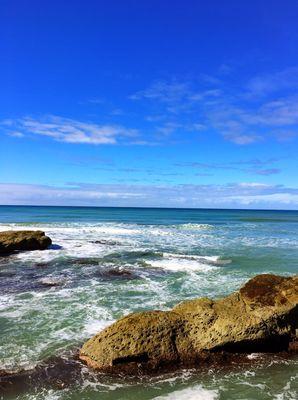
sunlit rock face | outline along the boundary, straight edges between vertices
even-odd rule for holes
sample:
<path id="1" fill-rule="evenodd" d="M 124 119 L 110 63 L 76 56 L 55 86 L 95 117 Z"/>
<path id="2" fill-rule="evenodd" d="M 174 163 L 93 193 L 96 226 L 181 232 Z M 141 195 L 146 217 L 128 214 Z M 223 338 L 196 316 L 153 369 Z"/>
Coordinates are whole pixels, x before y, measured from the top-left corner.
<path id="1" fill-rule="evenodd" d="M 194 366 L 198 367 L 211 358 L 215 359 L 218 354 L 227 353 L 274 352 L 298 348 L 292 344 L 297 342 L 296 332 L 298 325 L 298 277 L 282 277 L 269 274 L 257 276 L 250 280 L 238 291 L 222 299 L 214 300 L 203 298 L 182 302 L 169 311 L 151 311 L 131 314 L 119 320 L 86 342 L 80 351 L 80 357 L 88 366 L 102 371 L 136 373 L 141 369 L 147 372 L 160 370 L 169 368 L 174 369 L 186 366 Z"/>
<path id="2" fill-rule="evenodd" d="M 0 232 L 0 255 L 5 255 L 10 254 L 16 251 L 43 250 L 50 246 L 52 242 L 50 238 L 43 233 L 45 232 L 39 231 L 21 230 L 23 231 L 8 231 Z"/>

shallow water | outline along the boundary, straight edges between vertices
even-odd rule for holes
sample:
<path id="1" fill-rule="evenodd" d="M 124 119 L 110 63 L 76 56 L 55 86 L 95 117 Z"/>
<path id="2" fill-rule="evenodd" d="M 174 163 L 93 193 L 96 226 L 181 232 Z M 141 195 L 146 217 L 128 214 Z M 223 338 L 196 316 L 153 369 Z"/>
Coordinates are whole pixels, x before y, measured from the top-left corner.
<path id="1" fill-rule="evenodd" d="M 68 358 L 86 339 L 118 318 L 133 311 L 152 309 L 168 309 L 181 300 L 202 296 L 219 297 L 230 293 L 255 274 L 267 272 L 288 275 L 298 273 L 298 211 L 266 211 L 94 208 L 56 207 L 8 207 L 0 206 L 0 230 L 17 229 L 43 229 L 54 241 L 49 250 L 21 253 L 0 259 L 0 368 L 13 371 L 32 368 L 53 356 Z M 297 360 L 286 361 L 277 359 L 270 363 L 225 374 L 213 371 L 203 374 L 191 371 L 133 382 L 114 379 L 96 379 L 92 374 L 84 373 L 82 383 L 63 389 L 35 389 L 34 393 L 22 392 L 15 396 L 20 399 L 238 399 L 297 399 L 298 373 Z"/>

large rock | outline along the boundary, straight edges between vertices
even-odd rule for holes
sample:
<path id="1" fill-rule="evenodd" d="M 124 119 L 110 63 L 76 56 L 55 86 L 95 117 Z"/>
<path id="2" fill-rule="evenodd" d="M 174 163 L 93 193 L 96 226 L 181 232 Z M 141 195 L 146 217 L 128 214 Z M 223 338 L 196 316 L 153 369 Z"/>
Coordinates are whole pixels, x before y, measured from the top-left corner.
<path id="1" fill-rule="evenodd" d="M 108 369 L 115 366 L 124 366 L 128 363 L 150 363 L 152 368 L 158 367 L 161 362 L 165 365 L 178 362 L 186 348 L 189 355 L 191 349 L 191 344 L 185 332 L 184 320 L 177 314 L 172 312 L 154 311 L 131 314 L 121 319 L 88 341 L 83 347 L 80 356 L 82 360 L 86 361 L 88 365 L 98 369 Z"/>
<path id="2" fill-rule="evenodd" d="M 40 231 L 33 231 L 25 230 L 23 231 L 8 231 L 0 232 L 0 255 L 4 255 L 9 254 L 15 251 L 36 250 L 41 250 L 45 249 L 50 246 L 52 242 L 50 238 L 46 236 L 44 232 Z"/>
<path id="3" fill-rule="evenodd" d="M 298 326 L 298 276 L 292 277 L 283 277 L 267 274 L 257 276 L 246 283 L 240 290 L 225 298 L 215 301 L 205 298 L 182 302 L 170 311 L 154 311 L 135 313 L 121 319 L 95 336 L 85 343 L 80 352 L 80 358 L 91 367 L 102 371 L 113 372 L 126 371 L 136 373 L 140 367 L 147 372 L 169 367 L 174 368 L 191 365 L 195 366 L 206 360 L 206 354 L 212 355 L 224 352 L 233 353 L 241 353 L 288 350 L 289 346 L 297 340 L 296 334 Z"/>
<path id="4" fill-rule="evenodd" d="M 291 338 L 295 334 L 295 330 L 298 326 L 298 277 L 288 278 L 266 274 L 257 276 L 246 283 L 239 291 L 225 298 L 216 301 L 201 299 L 184 302 L 176 306 L 173 311 L 184 317 L 188 328 L 189 335 L 196 350 L 201 349 L 215 351 L 223 350 L 235 352 L 254 352 L 286 349 Z"/>

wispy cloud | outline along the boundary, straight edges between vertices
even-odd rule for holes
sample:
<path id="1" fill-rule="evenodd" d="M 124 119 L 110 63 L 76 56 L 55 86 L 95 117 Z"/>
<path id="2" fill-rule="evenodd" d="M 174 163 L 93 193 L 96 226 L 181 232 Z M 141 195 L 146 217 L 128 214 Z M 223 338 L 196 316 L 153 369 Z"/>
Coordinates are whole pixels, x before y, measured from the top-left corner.
<path id="1" fill-rule="evenodd" d="M 157 131 L 162 132 L 163 126 L 171 121 L 172 125 L 177 124 L 177 129 L 171 129 L 171 133 L 179 130 L 187 130 L 190 125 L 196 123 L 212 134 L 217 133 L 222 135 L 224 139 L 238 145 L 248 145 L 270 139 L 281 141 L 294 139 L 298 136 L 298 67 L 294 67 L 262 76 L 257 76 L 245 82 L 234 85 L 229 74 L 220 79 L 209 77 L 208 81 L 201 78 L 190 80 L 181 80 L 175 79 L 171 80 L 154 82 L 145 89 L 129 97 L 133 100 L 145 102 L 150 115 L 147 121 L 158 124 L 161 114 L 163 118 L 163 125 L 156 126 Z M 159 104 L 158 115 L 154 115 L 154 110 Z"/>
<path id="2" fill-rule="evenodd" d="M 273 168 L 265 168 L 266 166 L 271 165 L 279 161 L 281 159 L 273 158 L 268 159 L 260 160 L 259 159 L 241 160 L 232 162 L 220 163 L 212 162 L 208 163 L 198 162 L 184 162 L 175 164 L 176 167 L 189 167 L 193 169 L 206 170 L 230 170 L 239 171 L 250 174 L 261 175 L 265 176 L 277 174 L 281 172 L 281 169 L 275 167 Z"/>
<path id="3" fill-rule="evenodd" d="M 264 74 L 253 78 L 248 82 L 247 87 L 249 93 L 253 96 L 262 96 L 266 95 L 282 90 L 288 89 L 293 90 L 298 89 L 298 67 L 294 66 L 295 67 L 290 67 L 280 71 L 273 72 L 269 74 Z"/>
<path id="4" fill-rule="evenodd" d="M 21 138 L 25 136 L 22 132 L 15 131 L 11 131 L 7 134 L 12 137 Z"/>
<path id="5" fill-rule="evenodd" d="M 262 175 L 265 176 L 277 174 L 281 172 L 281 170 L 277 168 L 270 168 L 266 169 L 252 169 L 251 172 L 258 175 Z"/>
<path id="6" fill-rule="evenodd" d="M 55 116 L 40 118 L 31 117 L 2 121 L 2 127 L 8 135 L 18 137 L 33 135 L 45 136 L 57 141 L 70 143 L 109 144 L 159 145 L 171 142 L 176 143 L 189 139 L 186 133 L 201 135 L 220 135 L 227 141 L 239 146 L 245 146 L 272 140 L 282 142 L 294 140 L 298 137 L 298 67 L 291 67 L 284 70 L 261 76 L 255 76 L 248 80 L 234 84 L 232 74 L 219 72 L 221 77 L 200 74 L 194 78 L 182 79 L 174 78 L 166 80 L 156 80 L 143 89 L 130 95 L 130 100 L 136 103 L 127 103 L 127 109 L 138 102 L 138 113 L 134 112 L 133 122 L 139 129 L 123 124 L 108 123 L 102 124 Z M 118 120 L 124 115 L 130 115 L 122 104 L 120 109 L 116 104 L 107 114 L 112 122 L 118 115 Z M 102 101 L 100 97 L 88 101 L 96 104 Z"/>
<path id="7" fill-rule="evenodd" d="M 62 187 L 54 186 L 5 183 L 0 184 L 0 204 L 17 204 L 62 205 L 107 206 L 143 206 L 160 207 L 164 206 L 173 207 L 197 207 L 256 208 L 281 208 L 298 209 L 298 189 L 279 185 L 271 185 L 255 182 L 244 182 L 221 185 L 134 185 L 116 184 L 112 185 L 79 183 L 70 183 Z"/>
<path id="8" fill-rule="evenodd" d="M 144 99 L 155 100 L 170 104 L 176 103 L 188 98 L 192 93 L 188 82 L 180 82 L 173 80 L 168 82 L 166 81 L 155 81 L 147 88 L 130 95 L 130 100 L 137 100 Z"/>
<path id="9" fill-rule="evenodd" d="M 183 112 L 190 112 L 191 110 L 195 110 L 196 105 L 204 101 L 208 102 L 215 98 L 221 97 L 222 92 L 220 88 L 214 87 L 214 82 L 210 83 L 210 78 L 208 83 L 212 87 L 203 88 L 197 88 L 195 82 L 189 80 L 187 81 L 179 81 L 176 79 L 165 81 L 155 81 L 145 89 L 137 92 L 128 97 L 132 100 L 143 100 L 160 103 L 164 106 L 166 111 L 173 114 L 177 114 Z"/>
<path id="10" fill-rule="evenodd" d="M 253 134 L 251 134 L 251 135 L 239 132 L 233 132 L 229 131 L 231 132 L 225 133 L 223 135 L 225 139 L 239 145 L 245 145 L 249 144 L 254 143 L 261 140 L 262 139 L 261 136 Z"/>
<path id="11" fill-rule="evenodd" d="M 102 144 L 116 144 L 122 141 L 124 139 L 134 141 L 138 136 L 138 131 L 134 129 L 129 129 L 125 127 L 116 125 L 102 125 L 80 121 L 72 119 L 55 116 L 50 116 L 40 119 L 29 118 L 29 117 L 19 119 L 15 121 L 3 121 L 2 125 L 8 134 L 18 137 L 32 135 L 32 134 L 42 136 L 49 137 L 57 141 L 68 143 L 76 143 L 97 145 Z"/>

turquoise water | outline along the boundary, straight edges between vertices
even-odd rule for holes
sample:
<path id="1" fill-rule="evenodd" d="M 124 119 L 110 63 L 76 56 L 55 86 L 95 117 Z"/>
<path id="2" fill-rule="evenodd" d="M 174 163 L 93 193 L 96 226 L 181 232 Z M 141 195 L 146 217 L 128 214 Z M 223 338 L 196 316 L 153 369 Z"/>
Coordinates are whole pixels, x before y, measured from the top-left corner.
<path id="1" fill-rule="evenodd" d="M 52 238 L 53 244 L 49 250 L 23 253 L 0 259 L 0 369 L 15 371 L 22 369 L 29 371 L 54 356 L 68 360 L 86 339 L 125 314 L 146 309 L 168 309 L 181 300 L 202 296 L 219 297 L 238 289 L 247 279 L 259 273 L 271 272 L 284 275 L 298 274 L 298 211 L 197 210 L 189 209 L 158 209 L 0 206 L 0 230 L 17 229 L 42 229 Z M 175 374 L 134 381 L 94 376 L 85 368 L 69 386 L 60 388 L 34 386 L 16 391 L 13 398 L 24 399 L 231 399 L 297 399 L 298 359 L 284 360 L 277 358 L 269 361 L 261 357 L 257 365 L 226 372 L 220 371 L 185 371 Z"/>

